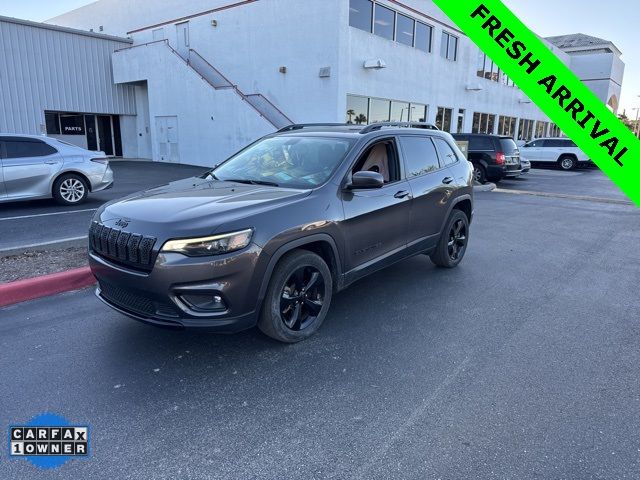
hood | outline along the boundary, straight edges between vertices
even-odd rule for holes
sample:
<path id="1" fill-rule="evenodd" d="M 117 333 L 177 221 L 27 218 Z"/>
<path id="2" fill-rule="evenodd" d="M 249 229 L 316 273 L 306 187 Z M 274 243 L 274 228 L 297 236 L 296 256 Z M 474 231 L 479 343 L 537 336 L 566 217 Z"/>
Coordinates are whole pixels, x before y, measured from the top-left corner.
<path id="1" fill-rule="evenodd" d="M 208 235 L 216 232 L 218 228 L 226 223 L 266 211 L 308 196 L 312 190 L 304 190 L 254 185 L 248 185 L 230 182 L 209 180 L 195 177 L 169 183 L 169 184 L 130 195 L 113 203 L 107 204 L 97 212 L 96 217 L 103 223 L 111 227 L 122 228 L 132 232 L 157 235 L 161 232 L 170 232 L 170 236 Z"/>

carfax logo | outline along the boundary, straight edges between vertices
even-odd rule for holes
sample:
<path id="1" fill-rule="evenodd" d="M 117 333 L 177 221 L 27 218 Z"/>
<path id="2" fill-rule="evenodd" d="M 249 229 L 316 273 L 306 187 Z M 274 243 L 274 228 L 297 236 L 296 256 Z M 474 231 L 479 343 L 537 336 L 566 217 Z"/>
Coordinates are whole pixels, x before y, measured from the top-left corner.
<path id="1" fill-rule="evenodd" d="M 21 457 L 25 458 L 38 467 L 43 468 L 56 468 L 61 466 L 69 460 L 75 457 L 87 457 L 89 453 L 89 427 L 85 425 L 73 425 L 65 418 L 57 414 L 45 413 L 35 417 L 25 425 L 13 425 L 9 427 L 9 455 L 14 458 Z"/>

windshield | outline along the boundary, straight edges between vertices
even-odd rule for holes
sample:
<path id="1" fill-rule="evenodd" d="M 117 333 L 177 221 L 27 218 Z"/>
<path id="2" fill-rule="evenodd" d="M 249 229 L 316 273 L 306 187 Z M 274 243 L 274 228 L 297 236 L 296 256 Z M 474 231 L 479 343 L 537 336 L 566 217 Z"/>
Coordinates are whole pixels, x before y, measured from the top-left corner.
<path id="1" fill-rule="evenodd" d="M 207 174 L 219 180 L 234 181 L 297 188 L 314 188 L 326 182 L 337 167 L 345 157 L 353 142 L 347 139 L 324 138 L 318 137 L 296 137 L 280 136 L 260 141 L 242 151 Z"/>

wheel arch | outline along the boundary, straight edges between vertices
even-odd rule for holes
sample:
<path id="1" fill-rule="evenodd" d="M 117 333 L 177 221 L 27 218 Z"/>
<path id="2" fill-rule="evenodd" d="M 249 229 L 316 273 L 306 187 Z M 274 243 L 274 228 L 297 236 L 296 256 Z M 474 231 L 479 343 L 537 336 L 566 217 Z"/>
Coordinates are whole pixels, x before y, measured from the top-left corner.
<path id="1" fill-rule="evenodd" d="M 67 170 L 63 171 L 57 172 L 55 176 L 51 179 L 49 191 L 53 196 L 53 189 L 57 180 L 61 177 L 66 174 L 73 174 L 78 176 L 82 178 L 85 182 L 87 186 L 89 194 L 92 190 L 91 180 L 83 173 L 78 170 Z"/>
<path id="2" fill-rule="evenodd" d="M 334 291 L 338 291 L 343 287 L 341 258 L 335 240 L 328 234 L 324 233 L 320 233 L 293 240 L 279 247 L 271 257 L 264 274 L 258 296 L 258 309 L 262 304 L 275 267 L 284 255 L 295 250 L 306 250 L 317 254 L 326 262 L 332 274 L 333 280 Z"/>
<path id="3" fill-rule="evenodd" d="M 446 215 L 444 216 L 440 230 L 440 235 L 442 235 L 443 231 L 450 216 L 453 210 L 457 209 L 462 211 L 466 214 L 470 224 L 472 223 L 473 215 L 473 200 L 471 194 L 464 194 L 457 197 L 453 200 L 448 208 Z"/>

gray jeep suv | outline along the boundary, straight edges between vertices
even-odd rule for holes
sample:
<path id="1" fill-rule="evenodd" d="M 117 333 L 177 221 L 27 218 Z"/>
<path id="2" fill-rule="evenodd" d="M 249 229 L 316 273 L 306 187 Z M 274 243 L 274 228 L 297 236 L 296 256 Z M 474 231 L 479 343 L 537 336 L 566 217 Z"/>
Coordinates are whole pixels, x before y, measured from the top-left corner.
<path id="1" fill-rule="evenodd" d="M 98 281 L 97 296 L 110 307 L 135 319 L 160 326 L 207 328 L 222 332 L 235 332 L 257 325 L 265 334 L 284 342 L 299 342 L 316 332 L 326 317 L 333 294 L 364 276 L 413 255 L 427 254 L 437 266 L 455 268 L 465 255 L 473 212 L 472 168 L 449 135 L 426 124 L 381 124 L 364 127 L 351 125 L 293 125 L 258 140 L 202 176 L 173 182 L 102 206 L 96 213 L 90 229 L 89 262 Z"/>

